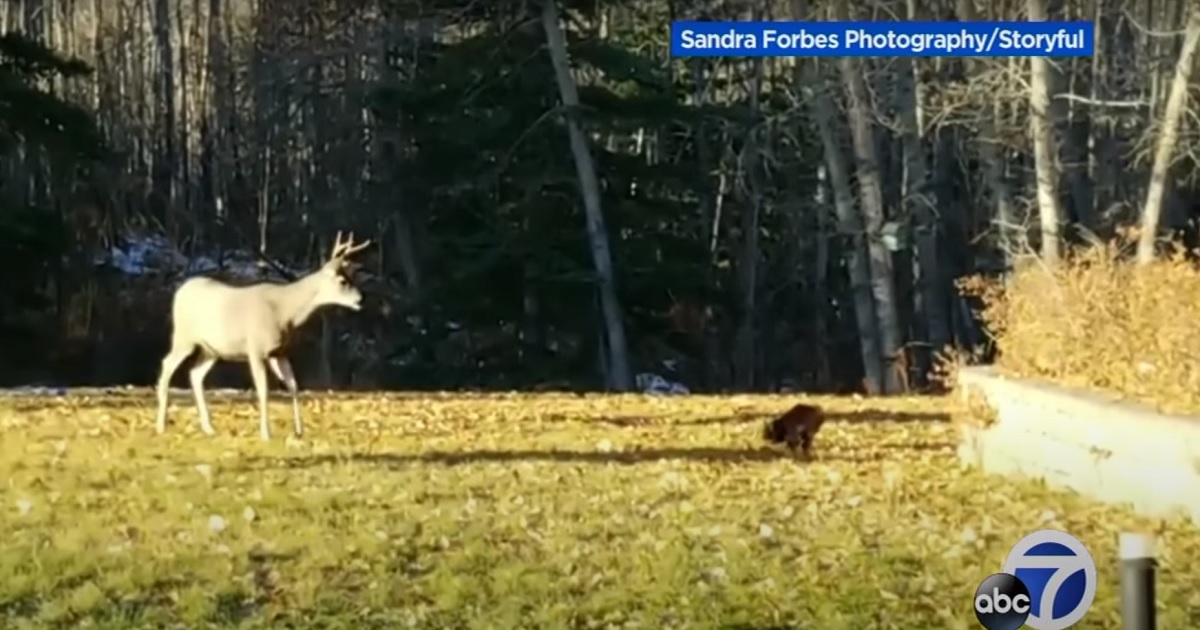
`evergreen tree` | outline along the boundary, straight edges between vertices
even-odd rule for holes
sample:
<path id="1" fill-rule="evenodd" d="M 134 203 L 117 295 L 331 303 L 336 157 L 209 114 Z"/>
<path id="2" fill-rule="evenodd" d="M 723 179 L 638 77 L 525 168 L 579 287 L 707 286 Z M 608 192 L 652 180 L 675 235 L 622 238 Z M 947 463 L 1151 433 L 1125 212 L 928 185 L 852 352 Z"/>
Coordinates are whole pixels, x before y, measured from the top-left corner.
<path id="1" fill-rule="evenodd" d="M 5 346 L 4 360 L 19 366 L 25 353 L 44 354 L 43 343 L 55 318 L 45 318 L 54 281 L 61 281 L 65 262 L 76 260 L 87 262 L 87 256 L 72 256 L 81 245 L 71 241 L 70 210 L 62 198 L 89 177 L 91 168 L 103 159 L 107 152 L 99 129 L 90 113 L 52 93 L 47 87 L 53 79 L 69 79 L 89 76 L 92 70 L 79 60 L 66 59 L 39 43 L 17 33 L 0 34 L 0 178 L 0 298 L 0 338 Z"/>
<path id="2" fill-rule="evenodd" d="M 594 375 L 597 319 L 582 209 L 567 136 L 558 116 L 558 93 L 535 6 L 528 15 L 480 16 L 471 36 L 453 42 L 424 44 L 416 56 L 396 51 L 394 81 L 378 86 L 373 103 L 377 117 L 401 128 L 408 142 L 391 175 L 402 186 L 406 204 L 423 207 L 433 248 L 429 268 L 446 270 L 429 301 L 443 309 L 440 318 L 456 320 L 472 331 L 489 331 L 495 355 L 478 348 L 461 367 L 478 376 L 486 365 L 489 377 L 521 370 L 519 380 L 586 379 Z M 569 51 L 581 81 L 582 118 L 591 135 L 623 304 L 634 349 L 640 336 L 660 333 L 673 295 L 697 295 L 707 290 L 706 278 L 696 272 L 708 259 L 696 205 L 694 150 L 687 135 L 696 115 L 735 117 L 733 110 L 692 111 L 663 62 L 634 51 L 632 43 L 609 40 L 579 27 L 568 30 Z M 535 348 L 516 340 L 527 324 L 529 299 L 538 303 L 537 320 L 557 324 Z M 651 163 L 636 153 L 636 141 L 654 136 L 661 158 Z M 580 24 L 578 13 L 566 22 Z"/>

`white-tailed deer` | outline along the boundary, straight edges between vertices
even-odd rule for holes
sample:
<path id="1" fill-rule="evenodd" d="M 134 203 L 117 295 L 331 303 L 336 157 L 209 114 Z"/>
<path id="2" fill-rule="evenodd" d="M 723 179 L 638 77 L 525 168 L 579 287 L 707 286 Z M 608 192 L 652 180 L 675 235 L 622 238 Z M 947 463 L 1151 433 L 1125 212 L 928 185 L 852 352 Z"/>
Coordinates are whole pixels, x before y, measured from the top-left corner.
<path id="1" fill-rule="evenodd" d="M 347 257 L 369 246 L 370 241 L 354 244 L 352 233 L 344 243 L 339 231 L 329 260 L 319 269 L 291 283 L 260 283 L 238 287 L 211 278 L 199 277 L 186 280 L 175 292 L 172 307 L 173 326 L 170 350 L 163 359 L 157 386 L 157 433 L 162 434 L 165 430 L 170 380 L 182 362 L 199 349 L 198 357 L 188 372 L 202 431 L 211 436 L 214 432 L 203 389 L 204 378 L 218 360 L 247 362 L 256 392 L 260 417 L 260 436 L 269 441 L 267 365 L 291 395 L 295 436 L 303 434 L 297 383 L 290 363 L 284 354 L 293 331 L 304 324 L 318 308 L 328 305 L 339 305 L 356 311 L 361 308 L 362 294 L 348 281 Z"/>

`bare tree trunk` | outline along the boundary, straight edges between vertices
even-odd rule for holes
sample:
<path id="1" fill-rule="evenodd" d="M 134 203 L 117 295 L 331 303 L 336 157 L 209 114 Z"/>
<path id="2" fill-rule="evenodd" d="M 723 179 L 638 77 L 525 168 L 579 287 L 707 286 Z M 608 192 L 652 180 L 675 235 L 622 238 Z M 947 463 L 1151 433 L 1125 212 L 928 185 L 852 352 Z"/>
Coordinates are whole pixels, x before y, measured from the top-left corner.
<path id="1" fill-rule="evenodd" d="M 161 215 L 169 226 L 176 226 L 173 220 L 175 209 L 175 192 L 176 124 L 175 92 L 176 88 L 173 47 L 171 40 L 172 29 L 170 15 L 172 3 L 167 0 L 155 0 L 154 19 L 154 28 L 158 67 L 155 81 L 158 116 L 158 137 L 155 143 L 158 147 L 153 160 L 153 177 L 156 200 L 161 204 Z"/>
<path id="2" fill-rule="evenodd" d="M 1077 94 L 1087 94 L 1090 90 L 1090 73 L 1088 69 L 1093 61 L 1085 58 L 1067 58 L 1048 63 L 1051 119 L 1060 147 L 1059 153 L 1062 172 L 1062 185 L 1067 203 L 1063 210 L 1062 223 L 1077 225 L 1092 231 L 1095 227 L 1093 186 L 1087 175 L 1089 130 L 1091 125 L 1091 107 L 1053 96 L 1062 91 Z M 1083 20 L 1092 17 L 1074 13 L 1078 9 L 1073 5 L 1065 6 L 1063 0 L 1048 0 L 1046 18 Z"/>
<path id="3" fill-rule="evenodd" d="M 1005 176 L 1003 156 L 997 149 L 997 135 L 995 131 L 995 125 L 1000 116 L 1001 109 L 997 106 L 991 111 L 984 111 L 978 119 L 977 126 L 978 147 L 984 168 L 984 180 L 991 193 L 995 208 L 992 220 L 997 227 L 998 247 L 1008 270 L 1012 267 L 1012 257 L 1017 250 L 1017 244 L 1023 240 L 1011 191 Z M 974 21 L 978 20 L 972 0 L 957 0 L 957 17 L 962 21 Z M 984 68 L 978 60 L 966 59 L 967 77 L 973 77 Z"/>
<path id="4" fill-rule="evenodd" d="M 1033 138 L 1037 177 L 1037 196 L 1040 220 L 1042 256 L 1045 263 L 1052 267 L 1057 265 L 1061 257 L 1060 227 L 1062 223 L 1062 212 L 1058 194 L 1057 147 L 1054 136 L 1054 127 L 1051 118 L 1052 79 L 1049 61 L 1043 57 L 1034 57 L 1030 59 L 1031 65 L 1031 131 Z M 1030 21 L 1047 21 L 1048 17 L 1045 0 L 1027 0 Z"/>
<path id="5" fill-rule="evenodd" d="M 582 194 L 593 261 L 596 270 L 599 295 L 606 333 L 610 373 L 610 386 L 620 391 L 632 390 L 633 384 L 621 307 L 618 300 L 615 276 L 601 202 L 599 185 L 588 141 L 576 117 L 579 100 L 577 87 L 570 71 L 565 38 L 560 26 L 556 0 L 545 0 L 543 4 L 542 20 L 561 98 L 565 109 L 567 129 Z"/>
<path id="6" fill-rule="evenodd" d="M 867 90 L 858 60 L 849 56 L 838 59 L 849 100 L 849 121 L 856 161 L 860 198 L 860 209 L 863 215 L 868 247 L 872 290 L 879 333 L 880 349 L 884 364 L 883 394 L 898 393 L 902 389 L 898 361 L 902 359 L 900 355 L 902 342 L 894 285 L 891 255 L 881 239 L 885 213 L 881 178 L 875 138 L 872 126 L 873 115 L 869 105 Z"/>
<path id="7" fill-rule="evenodd" d="M 826 391 L 832 386 L 832 376 L 829 355 L 829 328 L 828 317 L 830 301 L 828 291 L 829 287 L 828 276 L 830 249 L 830 237 L 834 232 L 829 224 L 831 216 L 828 210 L 828 191 L 830 187 L 828 179 L 828 167 L 824 165 L 818 167 L 818 178 L 816 194 L 817 210 L 817 230 L 813 268 L 813 300 L 815 304 L 812 326 L 817 356 L 814 358 L 816 365 L 816 385 L 819 391 Z"/>
<path id="8" fill-rule="evenodd" d="M 221 218 L 226 201 L 224 197 L 223 159 L 225 155 L 224 132 L 229 125 L 227 118 L 231 109 L 228 70 L 226 69 L 227 55 L 222 24 L 224 10 L 222 0 L 208 0 L 208 10 L 206 30 L 207 49 L 202 67 L 202 81 L 205 101 L 208 106 L 199 115 L 201 120 L 200 141 L 200 178 L 203 183 L 203 190 L 199 192 L 200 203 L 196 209 L 202 208 L 206 219 L 198 222 L 202 230 Z M 200 231 L 200 238 L 204 237 L 204 231 Z"/>
<path id="9" fill-rule="evenodd" d="M 849 243 L 845 253 L 852 293 L 867 395 L 877 395 L 884 381 L 883 362 L 879 341 L 881 336 L 872 297 L 870 272 L 867 262 L 869 256 L 861 216 L 855 207 L 849 167 L 841 150 L 833 122 L 837 114 L 833 101 L 827 90 L 827 81 L 816 72 L 809 79 L 804 81 L 806 100 L 811 104 L 815 118 L 823 123 L 817 125 L 824 151 L 824 160 L 828 170 L 840 232 Z M 809 64 L 818 65 L 820 60 L 812 60 Z"/>
<path id="10" fill-rule="evenodd" d="M 106 68 L 110 71 L 105 52 L 106 36 L 106 13 L 102 8 L 104 0 L 92 0 L 92 9 L 93 23 L 92 38 L 93 48 L 92 52 L 94 56 L 93 63 L 95 68 Z M 97 77 L 91 82 L 92 90 L 92 96 L 90 104 L 96 112 L 102 111 L 101 104 L 104 100 L 104 96 L 108 91 L 108 84 L 117 78 L 109 77 L 103 78 Z M 97 114 L 98 122 L 104 124 L 104 115 Z"/>
<path id="11" fill-rule="evenodd" d="M 1127 30 L 1118 32 L 1117 21 L 1125 22 L 1115 5 L 1118 0 L 1091 0 L 1094 6 L 1096 30 L 1094 55 L 1091 60 L 1090 96 L 1095 102 L 1110 99 L 1114 84 L 1112 71 L 1121 55 L 1120 48 L 1134 48 Z M 1112 118 L 1096 116 L 1092 118 L 1090 132 L 1091 136 L 1090 174 L 1093 190 L 1093 204 L 1098 220 L 1107 219 L 1110 207 L 1116 202 L 1121 161 L 1115 136 L 1116 126 Z M 1104 221 L 1102 237 L 1112 236 L 1108 221 Z"/>
<path id="12" fill-rule="evenodd" d="M 1062 105 L 1061 117 L 1063 133 L 1062 159 L 1064 174 L 1064 181 L 1070 202 L 1070 221 L 1093 232 L 1097 226 L 1094 187 L 1088 175 L 1089 153 L 1089 140 L 1091 136 L 1092 118 L 1089 106 L 1059 101 Z M 1081 58 L 1072 58 L 1067 62 L 1081 71 L 1072 73 L 1070 93 L 1081 94 L 1090 92 L 1090 72 L 1085 72 L 1092 60 Z"/>
<path id="13" fill-rule="evenodd" d="M 697 156 L 697 164 L 700 170 L 699 174 L 700 216 L 706 228 L 715 229 L 713 221 L 715 206 L 715 193 L 713 183 L 713 169 L 712 151 L 707 135 L 707 128 L 702 110 L 707 100 L 707 80 L 705 71 L 709 61 L 704 58 L 693 58 L 687 61 L 691 68 L 693 95 L 693 105 L 698 112 L 693 123 Z M 712 244 L 716 240 L 710 235 L 708 242 Z"/>
<path id="14" fill-rule="evenodd" d="M 950 330 L 948 304 L 944 291 L 938 247 L 940 229 L 935 192 L 930 184 L 922 125 L 922 106 L 918 83 L 918 59 L 908 58 L 897 78 L 899 91 L 897 107 L 900 113 L 905 160 L 905 171 L 903 196 L 916 228 L 916 273 L 917 302 L 915 311 L 927 345 L 915 351 L 915 377 L 922 386 L 932 366 L 932 351 L 940 351 L 950 341 Z M 908 20 L 919 20 L 914 0 L 908 0 Z"/>
<path id="15" fill-rule="evenodd" d="M 193 128 L 193 118 L 197 105 L 202 106 L 203 101 L 199 100 L 194 92 L 195 88 L 190 78 L 193 68 L 199 69 L 201 56 L 197 53 L 201 0 L 189 0 L 179 3 L 176 12 L 176 24 L 179 40 L 179 119 L 180 125 L 179 134 L 180 142 L 179 153 L 174 159 L 174 164 L 178 165 L 177 184 L 181 192 L 180 197 L 181 203 L 175 210 L 192 219 L 191 209 L 195 204 L 192 172 Z M 185 11 L 185 5 L 190 5 L 190 11 Z"/>
<path id="16" fill-rule="evenodd" d="M 1193 6 L 1187 24 L 1183 46 L 1180 52 L 1170 93 L 1163 115 L 1162 125 L 1156 148 L 1149 187 L 1141 218 L 1141 228 L 1137 251 L 1138 264 L 1147 264 L 1154 259 L 1156 239 L 1162 211 L 1164 189 L 1172 155 L 1178 139 L 1180 122 L 1186 105 L 1188 88 L 1194 65 L 1200 34 L 1200 7 Z"/>
<path id="17" fill-rule="evenodd" d="M 20 162 L 23 172 L 18 176 L 25 181 L 23 203 L 35 206 L 41 205 L 45 186 L 44 174 L 41 167 L 42 153 L 37 144 L 26 144 Z M 46 44 L 45 31 L 46 4 L 45 0 L 27 0 L 21 3 L 23 11 L 22 21 L 25 35 Z"/>
<path id="18" fill-rule="evenodd" d="M 698 190 L 700 210 L 699 215 L 707 249 L 707 263 L 705 267 L 708 285 L 712 285 L 717 271 L 716 257 L 720 228 L 721 196 L 723 192 L 723 180 L 714 179 L 714 173 L 719 165 L 714 158 L 714 152 L 708 135 L 710 127 L 705 124 L 704 106 L 708 101 L 709 86 L 706 72 L 711 60 L 703 58 L 691 58 L 689 62 L 692 77 L 693 103 L 697 113 L 693 124 L 699 180 Z M 714 365 L 725 358 L 718 358 L 721 353 L 711 353 L 710 348 L 714 345 L 711 332 L 707 329 L 700 333 L 706 337 L 702 346 L 703 368 L 701 380 L 708 388 L 714 387 L 718 379 Z"/>
<path id="19" fill-rule="evenodd" d="M 740 302 L 738 330 L 735 334 L 734 359 L 733 363 L 735 384 L 742 389 L 752 389 L 755 384 L 757 339 L 755 330 L 759 248 L 759 218 L 762 200 L 762 187 L 759 170 L 760 166 L 759 145 L 757 141 L 760 108 L 759 95 L 762 85 L 763 61 L 760 56 L 751 61 L 754 67 L 750 90 L 750 107 L 753 127 L 744 145 L 742 162 L 745 177 L 742 196 L 745 202 L 743 209 L 741 231 L 742 246 L 738 269 Z"/>

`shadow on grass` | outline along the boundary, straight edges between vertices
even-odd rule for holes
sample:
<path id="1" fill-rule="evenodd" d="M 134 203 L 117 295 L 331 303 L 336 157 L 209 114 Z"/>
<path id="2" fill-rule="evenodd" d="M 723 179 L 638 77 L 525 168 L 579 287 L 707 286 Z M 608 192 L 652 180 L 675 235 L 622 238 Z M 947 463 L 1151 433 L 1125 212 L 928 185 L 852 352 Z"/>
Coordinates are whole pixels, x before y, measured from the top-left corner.
<path id="1" fill-rule="evenodd" d="M 258 615 L 266 604 L 276 602 L 281 588 L 275 583 L 274 569 L 297 558 L 295 553 L 280 554 L 256 548 L 248 553 L 250 572 L 248 584 L 244 586 L 233 586 L 214 595 L 214 610 L 210 620 L 218 623 L 238 625 Z M 172 594 L 190 583 L 182 578 L 159 578 L 136 594 L 129 594 L 111 601 L 111 606 L 74 619 L 79 622 L 86 618 L 101 619 L 136 619 L 147 611 L 172 607 L 175 603 Z M 0 619 L 31 619 L 39 615 L 44 600 L 57 598 L 98 577 L 97 571 L 87 571 L 56 582 L 51 592 L 27 591 L 12 597 L 0 598 Z"/>
<path id="2" fill-rule="evenodd" d="M 793 630 L 802 626 L 792 626 L 772 625 L 760 626 L 748 624 L 738 624 L 734 625 L 728 625 L 718 626 L 718 630 Z"/>
<path id="3" fill-rule="evenodd" d="M 916 423 L 920 422 L 931 423 L 947 423 L 951 421 L 950 413 L 940 412 L 898 412 L 885 409 L 866 409 L 858 411 L 841 413 L 827 413 L 827 421 L 851 423 Z"/>
<path id="4" fill-rule="evenodd" d="M 27 591 L 13 596 L 0 599 L 0 619 L 15 619 L 36 616 L 41 608 L 41 594 L 31 591 Z"/>
<path id="5" fill-rule="evenodd" d="M 678 426 L 736 425 L 763 422 L 775 418 L 779 414 L 759 412 L 724 414 L 679 421 L 674 421 L 670 410 L 659 414 L 638 414 L 591 416 L 569 416 L 565 414 L 551 416 L 545 419 L 552 422 L 602 423 L 622 428 L 632 428 L 667 425 Z M 826 413 L 827 421 L 851 423 L 946 423 L 951 421 L 950 414 L 941 412 L 929 413 L 897 412 L 885 409 L 865 409 L 859 411 L 838 413 L 834 412 Z"/>
<path id="6" fill-rule="evenodd" d="M 215 598 L 215 610 L 212 616 L 213 621 L 238 625 L 258 615 L 266 605 L 277 601 L 280 589 L 275 580 L 274 568 L 280 564 L 286 563 L 297 558 L 296 554 L 281 554 L 256 548 L 248 553 L 248 558 L 250 571 L 248 585 L 244 587 L 235 587 L 218 593 Z"/>
<path id="7" fill-rule="evenodd" d="M 187 580 L 172 578 L 159 578 L 135 595 L 125 595 L 110 601 L 110 606 L 93 610 L 86 614 L 72 614 L 70 622 L 60 627 L 81 627 L 84 620 L 95 620 L 106 621 L 139 618 L 144 612 L 156 609 L 170 608 L 175 602 L 172 598 L 172 593 L 188 585 Z M 83 582 L 73 579 L 57 583 L 51 591 L 35 592 L 27 592 L 10 599 L 0 600 L 0 619 L 7 620 L 33 619 L 39 616 L 42 610 L 44 601 L 58 598 L 67 594 Z"/>
<path id="8" fill-rule="evenodd" d="M 4 407 L 20 412 L 32 412 L 64 408 L 111 411 L 116 412 L 130 410 L 148 410 L 152 413 L 156 405 L 156 398 L 154 392 L 143 390 L 118 390 L 108 391 L 77 391 L 61 395 L 14 395 L 0 397 L 0 407 Z M 210 404 L 218 404 L 229 401 L 254 403 L 253 393 L 233 390 L 207 390 L 206 398 Z M 194 409 L 192 394 L 190 390 L 171 389 L 170 400 L 174 405 Z"/>
<path id="9" fill-rule="evenodd" d="M 540 421 L 554 423 L 603 424 L 620 428 L 677 427 L 724 425 L 742 425 L 767 422 L 779 414 L 756 411 L 744 411 L 680 420 L 675 410 L 668 406 L 656 413 L 606 414 L 590 415 L 586 413 L 573 414 L 557 413 L 542 415 Z M 110 392 L 88 392 L 59 396 L 40 396 L 22 397 L 6 401 L 0 398 L 0 406 L 6 406 L 18 412 L 30 412 L 58 408 L 72 408 L 101 409 L 115 412 L 134 409 L 152 412 L 156 403 L 152 393 L 145 391 L 114 390 Z M 942 412 L 899 412 L 881 408 L 867 408 L 850 412 L 830 412 L 825 415 L 828 422 L 893 424 L 898 423 L 950 423 L 950 414 Z M 255 405 L 253 396 L 250 391 L 219 389 L 208 391 L 206 395 L 210 403 L 216 405 L 233 403 Z M 187 408 L 187 413 L 195 413 L 191 394 L 189 390 L 172 389 L 171 400 L 178 407 Z M 328 400 L 353 399 L 354 393 L 339 392 L 331 393 L 301 393 L 301 400 L 320 398 Z M 286 402 L 286 396 L 274 389 L 271 394 L 272 403 Z"/>
<path id="10" fill-rule="evenodd" d="M 350 465 L 372 465 L 393 468 L 403 468 L 415 465 L 435 465 L 454 466 L 489 463 L 538 462 L 630 465 L 667 460 L 685 460 L 713 463 L 758 463 L 792 459 L 799 464 L 809 463 L 795 458 L 787 451 L 768 447 L 750 448 L 708 448 L 661 448 L 611 452 L 568 450 L 487 450 L 452 452 L 436 451 L 414 454 L 386 453 L 354 453 L 343 455 L 321 455 L 265 458 L 254 457 L 243 460 L 242 469 L 248 470 L 309 468 L 331 464 Z M 905 452 L 930 451 L 944 451 L 954 446 L 948 442 L 926 442 L 917 444 L 881 445 L 867 452 L 835 453 L 815 451 L 815 463 L 826 461 L 870 462 L 894 458 Z"/>
<path id="11" fill-rule="evenodd" d="M 122 411 L 136 409 L 153 409 L 154 398 L 127 396 L 99 397 L 73 395 L 67 396 L 48 396 L 14 397 L 8 400 L 0 399 L 0 405 L 17 412 L 25 413 L 61 409 L 81 409 L 114 411 Z"/>

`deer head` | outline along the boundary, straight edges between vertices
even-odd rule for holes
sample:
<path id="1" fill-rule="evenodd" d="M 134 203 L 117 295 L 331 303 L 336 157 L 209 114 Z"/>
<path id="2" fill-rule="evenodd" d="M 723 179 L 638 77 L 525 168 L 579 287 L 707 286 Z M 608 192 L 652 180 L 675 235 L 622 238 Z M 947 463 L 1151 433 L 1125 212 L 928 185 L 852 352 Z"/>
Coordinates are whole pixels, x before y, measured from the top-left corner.
<path id="1" fill-rule="evenodd" d="M 356 311 L 361 309 L 362 293 L 351 284 L 349 276 L 349 257 L 371 245 L 370 240 L 355 244 L 352 232 L 344 242 L 340 231 L 336 234 L 335 242 L 328 260 L 317 273 L 321 280 L 317 298 L 318 303 L 340 305 Z"/>

